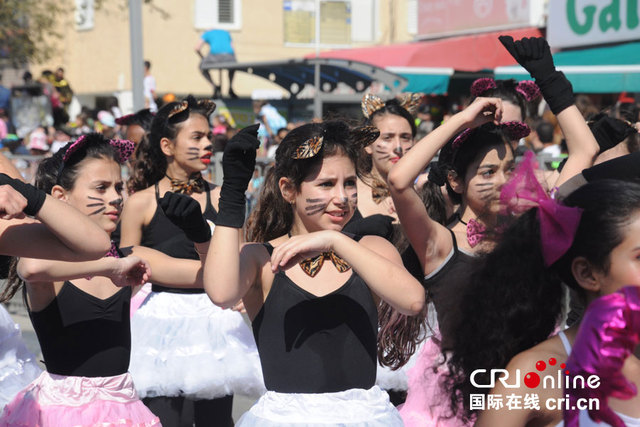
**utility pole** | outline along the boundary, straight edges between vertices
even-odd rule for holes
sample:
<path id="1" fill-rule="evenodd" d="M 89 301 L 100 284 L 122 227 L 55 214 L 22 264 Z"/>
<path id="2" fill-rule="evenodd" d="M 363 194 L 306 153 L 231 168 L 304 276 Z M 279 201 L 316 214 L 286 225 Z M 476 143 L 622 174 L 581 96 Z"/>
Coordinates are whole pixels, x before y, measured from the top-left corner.
<path id="1" fill-rule="evenodd" d="M 130 45 L 131 57 L 132 80 L 133 108 L 134 112 L 144 108 L 145 103 L 143 89 L 143 64 L 144 60 L 143 51 L 142 28 L 142 9 L 141 0 L 129 0 Z"/>

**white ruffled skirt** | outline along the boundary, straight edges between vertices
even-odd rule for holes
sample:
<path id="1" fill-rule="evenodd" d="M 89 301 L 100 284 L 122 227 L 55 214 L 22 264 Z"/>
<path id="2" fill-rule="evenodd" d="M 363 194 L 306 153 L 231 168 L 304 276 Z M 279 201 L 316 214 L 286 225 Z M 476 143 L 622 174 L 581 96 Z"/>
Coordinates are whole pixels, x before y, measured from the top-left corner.
<path id="1" fill-rule="evenodd" d="M 136 389 L 141 398 L 164 396 L 185 396 L 194 399 L 212 399 L 234 394 L 257 397 L 266 391 L 255 341 L 251 331 L 240 313 L 230 310 L 224 310 L 212 303 L 206 294 L 183 294 L 164 292 L 151 292 L 134 315 L 131 322 L 132 340 L 131 360 L 129 370 L 133 377 Z"/>
<path id="2" fill-rule="evenodd" d="M 352 389 L 340 392 L 332 393 L 307 394 L 266 392 L 249 411 L 244 414 L 236 424 L 236 427 L 278 427 L 289 426 L 304 427 L 333 426 L 356 427 L 402 427 L 403 423 L 397 410 L 390 402 L 387 393 L 381 390 L 377 385 L 368 390 L 360 389 Z"/>
<path id="3" fill-rule="evenodd" d="M 13 320 L 4 307 L 0 304 L 0 411 L 20 391 L 39 376 L 42 370 L 38 365 L 36 361 L 36 357 L 26 348 L 22 338 L 19 326 Z"/>

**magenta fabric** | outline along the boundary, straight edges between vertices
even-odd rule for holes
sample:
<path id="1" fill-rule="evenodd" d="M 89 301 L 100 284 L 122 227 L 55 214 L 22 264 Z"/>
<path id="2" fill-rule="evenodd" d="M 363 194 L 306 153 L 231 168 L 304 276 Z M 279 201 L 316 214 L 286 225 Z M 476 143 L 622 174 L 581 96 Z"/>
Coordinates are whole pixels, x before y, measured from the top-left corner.
<path id="1" fill-rule="evenodd" d="M 568 207 L 560 204 L 551 198 L 538 182 L 534 172 L 537 166 L 533 152 L 527 151 L 524 159 L 518 166 L 512 178 L 503 187 L 501 191 L 501 199 L 507 215 L 518 215 L 533 207 L 538 207 L 538 216 L 540 224 L 541 244 L 544 261 L 546 266 L 550 266 L 566 253 L 571 246 L 582 215 L 582 209 L 575 207 Z"/>
<path id="2" fill-rule="evenodd" d="M 599 410 L 588 411 L 591 419 L 598 422 L 603 421 L 615 427 L 624 427 L 625 423 L 620 418 L 608 405 L 607 398 L 628 399 L 636 395 L 637 387 L 622 375 L 621 370 L 626 359 L 634 350 L 640 341 L 640 286 L 626 286 L 614 294 L 606 295 L 592 302 L 587 308 L 566 366 L 571 382 L 577 374 L 587 379 L 590 375 L 597 375 L 600 379 L 600 386 L 596 388 L 572 389 L 564 391 L 569 394 L 570 402 L 569 407 L 576 407 L 577 398 L 597 398 L 600 402 Z M 564 411 L 565 427 L 579 427 L 579 409 Z"/>

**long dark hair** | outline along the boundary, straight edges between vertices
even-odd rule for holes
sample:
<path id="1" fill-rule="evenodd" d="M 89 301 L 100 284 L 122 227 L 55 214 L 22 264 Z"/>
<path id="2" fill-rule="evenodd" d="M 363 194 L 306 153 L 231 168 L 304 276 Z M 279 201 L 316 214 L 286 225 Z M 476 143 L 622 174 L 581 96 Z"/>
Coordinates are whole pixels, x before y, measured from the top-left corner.
<path id="1" fill-rule="evenodd" d="M 142 190 L 160 181 L 164 176 L 168 167 L 167 159 L 161 148 L 160 142 L 163 137 L 173 141 L 187 119 L 194 114 L 199 114 L 207 119 L 213 110 L 207 107 L 208 105 L 196 100 L 193 96 L 189 95 L 185 100 L 168 103 L 157 112 L 151 123 L 151 129 L 140 142 L 136 149 L 135 160 L 127 188 L 130 193 Z M 186 102 L 186 109 L 179 108 Z M 175 114 L 176 109 L 181 111 Z"/>
<path id="2" fill-rule="evenodd" d="M 51 157 L 43 159 L 39 164 L 35 178 L 35 186 L 49 194 L 55 185 L 59 185 L 66 190 L 73 190 L 77 179 L 79 170 L 86 159 L 107 159 L 120 163 L 120 156 L 103 135 L 96 133 L 92 133 L 85 136 L 85 143 L 72 153 L 66 162 L 63 162 L 63 157 L 73 142 L 68 143 Z M 17 273 L 17 258 L 13 258 L 10 265 L 6 286 L 0 295 L 0 302 L 8 301 L 17 293 L 24 283 Z"/>
<path id="3" fill-rule="evenodd" d="M 449 357 L 447 362 L 449 370 L 445 388 L 449 394 L 453 411 L 463 418 L 470 419 L 473 412 L 468 405 L 470 395 L 488 392 L 473 387 L 469 379 L 473 370 L 504 368 L 514 356 L 549 338 L 560 319 L 564 305 L 564 283 L 575 289 L 580 290 L 571 272 L 571 263 L 577 257 L 583 257 L 595 268 L 607 273 L 610 266 L 610 252 L 624 240 L 624 227 L 630 223 L 633 213 L 640 210 L 640 184 L 610 180 L 603 180 L 587 184 L 575 191 L 564 200 L 564 205 L 582 208 L 583 213 L 571 247 L 561 258 L 549 267 L 545 267 L 540 240 L 540 231 L 537 208 L 530 209 L 515 221 L 492 252 L 485 255 L 475 271 L 470 275 L 471 281 L 462 300 L 461 317 L 451 348 L 442 348 Z M 483 375 L 475 375 L 479 382 Z"/>

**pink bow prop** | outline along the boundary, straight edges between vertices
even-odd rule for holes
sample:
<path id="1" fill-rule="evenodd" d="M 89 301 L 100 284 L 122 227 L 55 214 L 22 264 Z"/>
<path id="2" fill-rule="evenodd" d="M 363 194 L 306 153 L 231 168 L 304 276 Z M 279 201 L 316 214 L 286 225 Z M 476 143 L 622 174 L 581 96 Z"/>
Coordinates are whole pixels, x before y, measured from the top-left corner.
<path id="1" fill-rule="evenodd" d="M 486 226 L 479 222 L 474 219 L 470 219 L 467 224 L 466 231 L 468 244 L 473 248 L 477 245 L 484 239 L 486 232 Z"/>
<path id="2" fill-rule="evenodd" d="M 501 201 L 508 215 L 518 215 L 533 207 L 538 207 L 538 216 L 540 223 L 541 244 L 545 265 L 550 266 L 565 254 L 571 245 L 580 221 L 582 208 L 564 206 L 551 199 L 539 183 L 534 172 L 537 167 L 533 152 L 527 151 L 524 159 L 517 167 L 512 179 L 504 185 L 501 191 Z"/>
<path id="3" fill-rule="evenodd" d="M 625 427 L 624 423 L 609 406 L 607 400 L 609 396 L 620 399 L 629 399 L 637 394 L 636 386 L 622 375 L 621 370 L 626 359 L 634 350 L 640 341 L 640 288 L 636 286 L 627 286 L 613 294 L 604 296 L 592 302 L 586 311 L 570 355 L 566 363 L 570 384 L 573 384 L 573 377 L 580 376 L 586 380 L 592 375 L 597 375 L 600 379 L 600 386 L 595 388 L 588 387 L 565 390 L 569 395 L 569 408 L 577 408 L 577 399 L 599 399 L 599 409 L 589 410 L 589 415 L 595 422 L 603 421 L 615 427 Z M 565 427 L 579 427 L 579 409 L 571 409 L 564 412 Z"/>
<path id="4" fill-rule="evenodd" d="M 105 257 L 109 257 L 120 258 L 120 256 L 118 252 L 118 250 L 114 242 L 112 240 L 110 249 L 105 255 Z"/>

